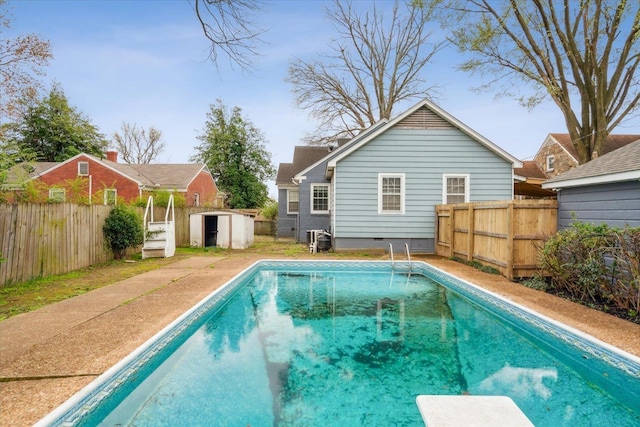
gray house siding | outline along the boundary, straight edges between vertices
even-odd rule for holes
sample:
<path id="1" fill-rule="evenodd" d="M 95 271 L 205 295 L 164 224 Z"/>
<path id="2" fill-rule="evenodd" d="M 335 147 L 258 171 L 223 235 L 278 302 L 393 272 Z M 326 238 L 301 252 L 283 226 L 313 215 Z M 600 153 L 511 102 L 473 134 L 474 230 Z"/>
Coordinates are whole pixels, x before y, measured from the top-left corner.
<path id="1" fill-rule="evenodd" d="M 599 224 L 607 223 L 609 226 L 622 228 L 628 225 L 633 227 L 640 226 L 640 180 L 575 187 L 567 187 L 560 190 L 558 194 L 558 228 L 568 228 L 574 219 L 584 222 Z"/>
<path id="2" fill-rule="evenodd" d="M 326 161 L 324 161 L 304 174 L 306 178 L 299 184 L 300 194 L 300 225 L 298 237 L 298 241 L 306 241 L 306 234 L 308 230 L 330 230 L 330 214 L 321 214 L 311 213 L 311 199 L 312 195 L 311 188 L 311 184 L 323 184 L 330 185 L 329 181 L 325 179 Z"/>
<path id="3" fill-rule="evenodd" d="M 402 250 L 404 243 L 409 243 L 411 250 L 433 251 L 435 230 L 435 205 L 443 202 L 443 174 L 469 174 L 469 201 L 511 200 L 513 192 L 512 164 L 480 144 L 458 129 L 402 129 L 394 128 L 385 132 L 337 163 L 335 177 L 335 249 L 371 247 L 387 248 L 390 242 L 394 244 L 394 251 Z M 378 177 L 379 173 L 405 173 L 405 214 L 378 214 Z"/>
<path id="4" fill-rule="evenodd" d="M 298 215 L 294 214 L 287 214 L 287 189 L 278 189 L 278 208 L 277 231 L 277 237 L 295 237 L 298 226 Z"/>

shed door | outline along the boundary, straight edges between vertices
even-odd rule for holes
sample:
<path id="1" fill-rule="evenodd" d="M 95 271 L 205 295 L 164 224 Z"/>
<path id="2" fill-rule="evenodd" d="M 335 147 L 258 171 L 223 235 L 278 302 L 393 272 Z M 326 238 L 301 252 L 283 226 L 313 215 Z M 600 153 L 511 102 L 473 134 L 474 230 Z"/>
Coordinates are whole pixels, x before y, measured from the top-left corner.
<path id="1" fill-rule="evenodd" d="M 204 247 L 212 247 L 216 246 L 218 229 L 218 216 L 204 216 Z"/>

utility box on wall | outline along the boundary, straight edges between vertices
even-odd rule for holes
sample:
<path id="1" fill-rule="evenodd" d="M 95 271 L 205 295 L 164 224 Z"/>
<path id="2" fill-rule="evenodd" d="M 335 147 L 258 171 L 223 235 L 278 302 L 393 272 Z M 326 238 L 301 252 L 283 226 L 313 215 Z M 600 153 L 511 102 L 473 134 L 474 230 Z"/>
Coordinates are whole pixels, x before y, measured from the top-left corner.
<path id="1" fill-rule="evenodd" d="M 189 219 L 190 225 L 190 247 L 218 247 L 228 249 L 246 249 L 254 242 L 254 217 L 249 214 L 231 211 L 213 211 L 211 212 L 206 212 L 191 214 Z"/>

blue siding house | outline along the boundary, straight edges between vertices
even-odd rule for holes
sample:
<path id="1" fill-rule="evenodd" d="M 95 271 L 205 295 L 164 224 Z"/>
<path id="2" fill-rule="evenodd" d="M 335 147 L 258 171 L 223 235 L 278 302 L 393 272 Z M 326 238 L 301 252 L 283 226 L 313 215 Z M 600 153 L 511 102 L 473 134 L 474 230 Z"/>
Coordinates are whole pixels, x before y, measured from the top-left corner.
<path id="1" fill-rule="evenodd" d="M 601 224 L 605 223 L 613 227 L 623 228 L 628 225 L 633 227 L 640 226 L 640 139 L 634 142 L 610 152 L 578 167 L 555 177 L 543 183 L 542 187 L 556 190 L 558 194 L 558 228 L 568 228 L 574 220 L 596 224 Z"/>
<path id="2" fill-rule="evenodd" d="M 400 251 L 407 243 L 412 252 L 435 252 L 435 204 L 513 199 L 514 168 L 523 166 L 518 160 L 468 127 L 428 100 L 424 100 L 390 121 L 381 121 L 356 137 L 329 152 L 323 158 L 294 175 L 291 181 L 298 184 L 300 204 L 298 235 L 301 241 L 307 229 L 326 229 L 331 233 L 333 246 L 336 250 L 374 248 L 387 249 L 392 243 L 394 251 Z"/>

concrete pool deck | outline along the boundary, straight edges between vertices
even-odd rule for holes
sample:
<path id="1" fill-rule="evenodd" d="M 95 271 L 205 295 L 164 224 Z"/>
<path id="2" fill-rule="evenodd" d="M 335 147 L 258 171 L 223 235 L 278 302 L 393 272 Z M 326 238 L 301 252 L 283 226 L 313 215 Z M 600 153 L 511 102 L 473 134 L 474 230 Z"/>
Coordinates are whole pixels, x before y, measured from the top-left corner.
<path id="1" fill-rule="evenodd" d="M 131 352 L 188 309 L 259 259 L 274 259 L 269 255 L 241 254 L 224 257 L 192 257 L 58 303 L 53 304 L 32 312 L 19 315 L 0 322 L 0 426 L 23 426 L 32 425 Z M 607 343 L 640 357 L 640 326 L 550 295 L 515 284 L 502 277 L 484 273 L 460 263 L 436 257 L 426 257 L 419 259 L 531 309 L 593 336 Z M 323 259 L 322 254 L 316 254 L 312 259 Z"/>

